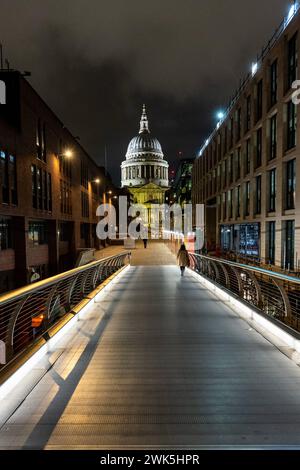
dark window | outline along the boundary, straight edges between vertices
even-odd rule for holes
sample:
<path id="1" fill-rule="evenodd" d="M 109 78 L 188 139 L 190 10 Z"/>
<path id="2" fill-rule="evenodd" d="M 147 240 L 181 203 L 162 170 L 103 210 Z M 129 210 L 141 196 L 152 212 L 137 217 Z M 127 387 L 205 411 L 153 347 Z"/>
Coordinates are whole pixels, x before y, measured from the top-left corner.
<path id="1" fill-rule="evenodd" d="M 47 186 L 48 184 L 47 173 L 48 172 L 44 171 L 42 173 L 43 184 L 42 182 L 43 190 L 43 206 L 45 210 L 48 210 L 48 190 Z"/>
<path id="2" fill-rule="evenodd" d="M 232 183 L 233 181 L 233 154 L 231 154 L 229 158 L 229 183 Z"/>
<path id="3" fill-rule="evenodd" d="M 11 224 L 11 220 L 6 218 L 0 218 L 0 248 L 1 250 L 5 250 L 11 248 L 12 248 L 12 235 Z"/>
<path id="4" fill-rule="evenodd" d="M 245 174 L 246 176 L 249 172 L 250 173 L 251 155 L 251 143 L 250 139 L 247 139 L 246 144 L 245 162 Z"/>
<path id="5" fill-rule="evenodd" d="M 62 180 L 60 180 L 60 205 L 61 213 L 69 215 L 73 214 L 72 213 L 72 195 L 71 186 L 69 182 Z"/>
<path id="6" fill-rule="evenodd" d="M 223 161 L 223 188 L 225 188 L 227 184 L 227 160 Z"/>
<path id="7" fill-rule="evenodd" d="M 232 148 L 233 144 L 234 128 L 234 120 L 232 117 L 230 120 L 230 148 Z"/>
<path id="8" fill-rule="evenodd" d="M 36 169 L 37 191 L 38 205 L 39 210 L 40 209 L 43 209 L 43 184 L 42 175 L 42 171 L 38 166 Z"/>
<path id="9" fill-rule="evenodd" d="M 36 133 L 36 154 L 37 158 L 45 162 L 46 160 L 46 129 L 45 122 L 43 125 L 40 118 L 37 120 Z"/>
<path id="10" fill-rule="evenodd" d="M 261 175 L 260 175 L 256 177 L 256 186 L 255 203 L 255 212 L 257 215 L 261 213 Z"/>
<path id="11" fill-rule="evenodd" d="M 40 221 L 30 221 L 29 224 L 28 235 L 29 241 L 33 243 L 33 245 L 41 245 L 47 243 L 47 235 L 46 222 Z"/>
<path id="12" fill-rule="evenodd" d="M 5 151 L 0 151 L 1 168 L 2 184 L 2 203 L 9 204 L 9 172 L 8 159 L 8 155 Z"/>
<path id="13" fill-rule="evenodd" d="M 44 122 L 42 129 L 42 160 L 46 162 L 46 125 Z"/>
<path id="14" fill-rule="evenodd" d="M 274 221 L 268 223 L 268 262 L 273 265 L 275 264 L 275 252 L 276 232 L 276 222 Z"/>
<path id="15" fill-rule="evenodd" d="M 294 220 L 290 220 L 285 222 L 285 241 L 283 249 L 283 265 L 284 269 L 293 270 L 294 268 L 294 263 L 295 241 L 295 222 Z"/>
<path id="16" fill-rule="evenodd" d="M 241 108 L 239 108 L 236 113 L 237 113 L 237 127 L 236 125 L 237 130 L 236 137 L 236 141 L 239 141 L 241 137 Z"/>
<path id="17" fill-rule="evenodd" d="M 32 204 L 33 208 L 37 208 L 37 169 L 36 165 L 31 165 L 32 183 Z"/>
<path id="18" fill-rule="evenodd" d="M 229 213 L 229 217 L 232 218 L 233 216 L 233 190 L 232 188 L 229 192 L 228 190 L 228 197 Z"/>
<path id="19" fill-rule="evenodd" d="M 11 202 L 14 206 L 18 204 L 17 185 L 17 178 L 16 161 L 16 157 L 13 155 L 9 155 L 9 174 L 10 184 L 11 198 Z"/>
<path id="20" fill-rule="evenodd" d="M 292 101 L 290 101 L 287 106 L 287 150 L 291 149 L 291 148 L 295 147 L 296 143 L 296 139 L 297 117 L 297 111 L 296 107 Z"/>
<path id="21" fill-rule="evenodd" d="M 223 152 L 223 156 L 225 156 L 227 152 L 227 137 L 228 131 L 227 127 L 225 127 L 224 132 L 224 141 Z"/>
<path id="22" fill-rule="evenodd" d="M 262 163 L 262 128 L 261 128 L 257 130 L 256 137 L 256 168 L 258 168 Z"/>
<path id="23" fill-rule="evenodd" d="M 59 224 L 59 240 L 62 242 L 66 242 L 70 240 L 70 235 L 68 223 L 60 221 Z"/>
<path id="24" fill-rule="evenodd" d="M 226 219 L 227 217 L 227 202 L 226 193 L 223 193 L 223 219 Z"/>
<path id="25" fill-rule="evenodd" d="M 296 159 L 294 159 L 286 163 L 286 210 L 295 209 L 295 201 L 296 179 Z"/>
<path id="26" fill-rule="evenodd" d="M 59 157 L 59 163 L 60 173 L 65 177 L 71 180 L 72 178 L 72 160 L 69 158 L 68 158 L 62 154 L 60 154 Z"/>
<path id="27" fill-rule="evenodd" d="M 277 66 L 277 60 L 276 60 L 271 64 L 270 71 L 270 101 L 271 107 L 275 105 L 277 101 L 277 77 L 278 73 Z"/>
<path id="28" fill-rule="evenodd" d="M 48 207 L 48 211 L 52 212 L 52 183 L 51 174 L 49 173 L 47 173 L 47 193 Z"/>
<path id="29" fill-rule="evenodd" d="M 82 191 L 81 194 L 81 201 L 82 217 L 89 217 L 89 201 L 88 194 Z"/>
<path id="30" fill-rule="evenodd" d="M 246 124 L 245 128 L 247 133 L 251 128 L 251 96 L 250 94 L 247 98 L 246 103 Z"/>
<path id="31" fill-rule="evenodd" d="M 88 179 L 89 181 L 88 172 L 88 167 L 82 160 L 81 163 L 81 184 L 84 188 L 88 189 Z"/>
<path id="32" fill-rule="evenodd" d="M 236 217 L 240 217 L 240 196 L 241 188 L 239 185 L 236 189 L 237 194 L 236 195 L 236 203 L 237 201 L 236 210 Z"/>
<path id="33" fill-rule="evenodd" d="M 297 64 L 298 60 L 297 47 L 297 35 L 296 33 L 288 43 L 288 74 L 287 78 L 288 82 L 288 88 L 291 88 L 292 84 L 297 78 Z"/>
<path id="34" fill-rule="evenodd" d="M 269 212 L 275 212 L 276 210 L 276 169 L 273 169 L 269 171 Z"/>
<path id="35" fill-rule="evenodd" d="M 236 152 L 236 179 L 238 180 L 240 178 L 241 174 L 241 148 L 239 147 Z"/>
<path id="36" fill-rule="evenodd" d="M 271 160 L 276 158 L 277 156 L 277 115 L 274 115 L 270 120 L 270 148 L 269 159 Z"/>
<path id="37" fill-rule="evenodd" d="M 256 119 L 257 121 L 261 119 L 262 115 L 263 106 L 263 82 L 264 81 L 260 80 L 257 85 L 257 92 L 256 111 Z"/>
<path id="38" fill-rule="evenodd" d="M 41 125 L 41 121 L 39 118 L 37 122 L 36 133 L 36 154 L 38 159 L 42 159 L 42 134 Z"/>
<path id="39" fill-rule="evenodd" d="M 244 212 L 245 216 L 248 216 L 250 213 L 250 183 L 249 181 L 245 183 L 245 205 Z"/>

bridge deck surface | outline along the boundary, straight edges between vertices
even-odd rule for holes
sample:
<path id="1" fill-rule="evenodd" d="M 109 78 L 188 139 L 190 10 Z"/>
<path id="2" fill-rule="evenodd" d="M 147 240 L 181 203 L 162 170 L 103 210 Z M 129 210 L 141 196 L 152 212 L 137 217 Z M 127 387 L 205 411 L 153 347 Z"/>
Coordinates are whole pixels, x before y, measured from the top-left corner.
<path id="1" fill-rule="evenodd" d="M 129 268 L 102 300 L 92 306 L 84 321 L 80 321 L 59 344 L 54 365 L 39 381 L 21 403 L 27 382 L 2 403 L 2 426 L 0 432 L 0 448 L 45 448 L 49 449 L 143 447 L 229 445 L 300 445 L 300 370 L 296 365 L 210 293 L 189 273 L 181 279 L 176 266 L 135 266 Z M 3 412 L 10 407 L 11 417 L 5 422 Z M 12 402 L 20 398 L 19 407 L 13 412 Z M 38 374 L 38 366 L 31 375 Z"/>

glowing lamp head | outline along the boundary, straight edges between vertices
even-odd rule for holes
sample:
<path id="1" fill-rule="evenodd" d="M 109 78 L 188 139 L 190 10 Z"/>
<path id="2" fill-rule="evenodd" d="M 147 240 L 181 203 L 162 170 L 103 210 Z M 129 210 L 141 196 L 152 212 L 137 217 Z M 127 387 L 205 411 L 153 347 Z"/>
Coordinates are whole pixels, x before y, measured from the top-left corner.
<path id="1" fill-rule="evenodd" d="M 217 118 L 218 120 L 222 120 L 223 119 L 225 115 L 223 111 L 218 111 L 217 114 Z"/>
<path id="2" fill-rule="evenodd" d="M 297 10 L 298 4 L 297 6 L 297 2 L 294 2 L 292 6 L 291 4 L 288 14 L 287 19 L 287 21 L 290 21 L 293 17 L 295 14 Z"/>
<path id="3" fill-rule="evenodd" d="M 73 155 L 72 151 L 69 149 L 68 149 L 64 152 L 64 156 L 67 158 L 71 158 Z"/>
<path id="4" fill-rule="evenodd" d="M 100 184 L 101 180 L 98 178 L 97 178 L 93 181 L 97 184 Z"/>
<path id="5" fill-rule="evenodd" d="M 258 70 L 258 63 L 256 62 L 254 63 L 253 63 L 251 68 L 252 74 L 252 76 L 254 76 Z"/>

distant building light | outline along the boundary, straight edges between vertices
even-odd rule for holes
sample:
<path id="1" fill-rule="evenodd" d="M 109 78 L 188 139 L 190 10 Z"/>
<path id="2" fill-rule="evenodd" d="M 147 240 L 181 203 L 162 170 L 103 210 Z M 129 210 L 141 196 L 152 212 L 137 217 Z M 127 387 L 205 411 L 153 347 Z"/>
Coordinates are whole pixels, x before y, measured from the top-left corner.
<path id="1" fill-rule="evenodd" d="M 286 17 L 285 23 L 285 27 L 287 27 L 287 26 L 297 12 L 299 8 L 299 2 L 295 1 L 290 7 L 287 18 Z"/>
<path id="2" fill-rule="evenodd" d="M 252 72 L 252 76 L 253 76 L 257 73 L 258 67 L 258 62 L 254 63 L 252 63 L 252 70 L 251 68 Z"/>

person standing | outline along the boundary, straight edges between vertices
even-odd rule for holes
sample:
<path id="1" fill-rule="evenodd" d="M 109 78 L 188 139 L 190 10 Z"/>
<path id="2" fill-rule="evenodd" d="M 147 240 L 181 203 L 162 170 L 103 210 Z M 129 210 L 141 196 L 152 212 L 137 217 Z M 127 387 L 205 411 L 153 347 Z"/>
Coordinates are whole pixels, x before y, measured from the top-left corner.
<path id="1" fill-rule="evenodd" d="M 177 262 L 180 268 L 181 272 L 181 276 L 184 276 L 185 268 L 190 266 L 190 262 L 189 255 L 184 243 L 183 243 L 180 248 L 177 255 Z"/>
<path id="2" fill-rule="evenodd" d="M 146 250 L 147 246 L 147 242 L 148 242 L 147 238 L 144 238 L 143 241 L 144 247 Z"/>

